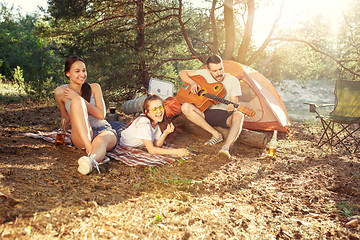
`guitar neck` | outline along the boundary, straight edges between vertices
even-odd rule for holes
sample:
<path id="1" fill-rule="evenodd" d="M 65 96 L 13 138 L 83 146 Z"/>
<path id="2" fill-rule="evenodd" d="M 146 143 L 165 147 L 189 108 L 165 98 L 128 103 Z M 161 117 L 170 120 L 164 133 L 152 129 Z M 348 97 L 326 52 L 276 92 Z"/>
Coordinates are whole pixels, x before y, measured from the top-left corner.
<path id="1" fill-rule="evenodd" d="M 205 93 L 204 95 L 203 93 L 203 96 L 225 104 L 233 104 L 235 108 L 238 108 L 239 106 L 239 104 L 234 103 L 226 99 L 222 98 L 219 97 L 209 93 Z"/>

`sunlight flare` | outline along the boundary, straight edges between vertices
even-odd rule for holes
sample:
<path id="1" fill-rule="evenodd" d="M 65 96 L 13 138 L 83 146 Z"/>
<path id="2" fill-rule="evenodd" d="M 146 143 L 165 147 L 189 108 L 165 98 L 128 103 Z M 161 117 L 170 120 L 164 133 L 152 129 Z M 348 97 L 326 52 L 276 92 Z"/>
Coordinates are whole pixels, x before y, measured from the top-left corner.
<path id="1" fill-rule="evenodd" d="M 327 21 L 331 27 L 330 31 L 333 34 L 337 34 L 339 25 L 350 4 L 351 0 L 285 0 L 285 4 L 282 13 L 281 18 L 278 24 L 277 28 L 293 29 L 300 25 L 305 23 L 317 17 L 321 17 L 322 21 Z M 254 28 L 254 40 L 257 44 L 261 44 L 265 39 L 269 32 L 276 17 L 278 17 L 281 0 L 275 0 L 268 4 L 261 6 L 256 10 L 256 14 Z"/>

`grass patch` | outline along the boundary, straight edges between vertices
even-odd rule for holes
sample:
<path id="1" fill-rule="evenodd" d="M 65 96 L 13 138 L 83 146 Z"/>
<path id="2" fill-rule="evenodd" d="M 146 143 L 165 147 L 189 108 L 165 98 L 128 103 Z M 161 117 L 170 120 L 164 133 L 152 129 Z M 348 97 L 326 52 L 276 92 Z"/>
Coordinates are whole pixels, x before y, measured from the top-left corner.
<path id="1" fill-rule="evenodd" d="M 143 171 L 149 174 L 149 177 L 155 181 L 162 183 L 168 183 L 181 184 L 185 184 L 187 183 L 192 184 L 197 183 L 201 183 L 201 181 L 193 180 L 194 179 L 181 178 L 175 177 L 167 179 L 159 179 L 155 178 L 155 176 L 157 173 L 158 169 L 155 167 L 148 167 Z M 133 186 L 136 188 L 137 188 L 135 185 Z"/>
<path id="2" fill-rule="evenodd" d="M 23 100 L 28 97 L 26 93 L 14 85 L 9 83 L 5 83 L 1 81 L 0 82 L 0 103 L 5 105 L 11 103 L 15 102 L 19 102 Z"/>
<path id="3" fill-rule="evenodd" d="M 149 219 L 149 222 L 155 222 L 153 223 L 161 222 L 163 219 L 163 217 L 159 214 L 155 216 L 154 219 Z"/>
<path id="4" fill-rule="evenodd" d="M 159 182 L 166 183 L 173 183 L 177 184 L 190 183 L 201 183 L 201 181 L 197 181 L 197 180 L 182 178 L 174 177 L 173 178 L 162 180 L 158 180 Z"/>
<path id="5" fill-rule="evenodd" d="M 156 167 L 149 167 L 145 169 L 144 172 L 148 173 L 150 178 L 156 181 L 157 181 L 155 177 L 153 176 L 156 175 L 157 171 Z"/>
<path id="6" fill-rule="evenodd" d="M 357 209 L 357 206 L 354 205 L 344 201 L 342 201 L 337 204 L 338 211 L 339 211 L 343 216 L 348 217 L 356 215 L 359 215 L 360 213 Z"/>

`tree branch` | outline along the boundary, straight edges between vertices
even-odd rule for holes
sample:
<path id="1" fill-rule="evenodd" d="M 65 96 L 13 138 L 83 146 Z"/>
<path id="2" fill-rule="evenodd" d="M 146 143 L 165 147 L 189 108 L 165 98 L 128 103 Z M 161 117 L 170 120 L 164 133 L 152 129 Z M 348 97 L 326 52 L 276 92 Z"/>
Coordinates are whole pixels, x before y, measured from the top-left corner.
<path id="1" fill-rule="evenodd" d="M 147 6 L 146 8 L 151 9 L 145 13 L 147 14 L 156 13 L 166 12 L 170 10 L 179 10 L 176 8 L 169 8 L 157 10 L 153 10 L 152 8 Z"/>
<path id="2" fill-rule="evenodd" d="M 294 42 L 298 42 L 306 44 L 308 46 L 314 51 L 326 56 L 331 59 L 338 64 L 341 68 L 350 73 L 358 77 L 360 77 L 360 74 L 357 73 L 348 68 L 341 63 L 343 62 L 339 60 L 335 58 L 335 57 L 328 53 L 319 49 L 312 44 L 307 41 L 303 40 L 296 39 L 290 38 L 282 38 L 278 37 L 280 38 L 273 38 L 269 40 L 272 41 L 281 41 Z"/>
<path id="3" fill-rule="evenodd" d="M 269 43 L 271 39 L 271 37 L 278 23 L 278 22 L 281 18 L 282 13 L 285 0 L 282 0 L 279 11 L 279 13 L 273 24 L 271 29 L 267 37 L 259 49 L 244 63 L 247 65 L 251 65 L 260 54 L 262 53 Z"/>
<path id="4" fill-rule="evenodd" d="M 254 0 L 248 0 L 247 3 L 248 10 L 248 14 L 245 26 L 244 35 L 244 36 L 238 51 L 238 55 L 237 58 L 238 62 L 244 63 L 246 58 L 246 55 L 248 51 L 250 44 L 253 28 L 254 23 L 255 11 L 255 5 Z"/>
<path id="5" fill-rule="evenodd" d="M 103 19 L 92 24 L 86 27 L 79 30 L 81 32 L 91 28 L 102 23 L 104 23 L 112 20 L 121 18 L 126 17 L 136 17 L 133 15 L 121 15 L 119 16 L 109 17 L 105 19 Z"/>
<path id="6" fill-rule="evenodd" d="M 186 61 L 198 59 L 199 61 L 202 57 L 204 59 L 208 56 L 202 56 L 198 55 L 200 56 L 195 56 L 184 58 L 171 58 L 163 60 L 155 65 L 151 67 L 146 68 L 145 70 L 148 71 L 161 66 L 162 65 L 170 61 Z"/>
<path id="7" fill-rule="evenodd" d="M 181 30 L 183 34 L 188 47 L 190 51 L 193 55 L 194 57 L 199 59 L 202 63 L 206 63 L 205 58 L 202 57 L 198 55 L 194 48 L 192 46 L 188 37 L 185 26 L 182 20 L 182 0 L 177 0 L 179 1 L 179 5 L 178 12 L 179 10 L 178 19 L 179 23 L 181 28 Z"/>
<path id="8" fill-rule="evenodd" d="M 148 27 L 154 25 L 162 21 L 167 20 L 173 17 L 178 17 L 178 15 L 176 14 L 172 14 L 170 15 L 169 15 L 165 17 L 163 17 L 151 23 L 149 23 L 145 26 Z"/>
<path id="9" fill-rule="evenodd" d="M 91 27 L 88 27 L 86 28 L 75 31 L 70 31 L 64 32 L 66 31 L 55 33 L 57 32 L 51 33 L 50 33 L 49 37 L 57 37 L 69 35 L 69 34 L 73 34 L 87 30 L 87 29 Z M 134 30 L 137 28 L 133 26 L 133 27 L 126 28 L 121 30 L 117 30 L 117 33 L 121 33 L 129 31 Z"/>

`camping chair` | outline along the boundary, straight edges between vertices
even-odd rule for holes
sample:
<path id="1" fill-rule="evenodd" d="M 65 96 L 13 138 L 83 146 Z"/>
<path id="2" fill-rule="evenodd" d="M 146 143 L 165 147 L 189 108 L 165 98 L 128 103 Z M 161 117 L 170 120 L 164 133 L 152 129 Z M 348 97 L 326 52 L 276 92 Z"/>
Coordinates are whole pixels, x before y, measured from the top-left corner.
<path id="1" fill-rule="evenodd" d="M 329 104 L 317 106 L 315 103 L 304 103 L 309 104 L 310 112 L 314 112 L 321 121 L 323 129 L 323 132 L 317 146 L 321 147 L 326 144 L 330 145 L 332 154 L 333 148 L 339 145 L 345 147 L 346 150 L 351 153 L 355 153 L 358 149 L 360 145 L 360 93 L 360 81 L 351 81 L 337 80 L 335 86 L 335 104 Z M 333 110 L 326 116 L 324 116 L 317 111 L 317 107 L 326 107 L 328 106 L 334 106 Z"/>

